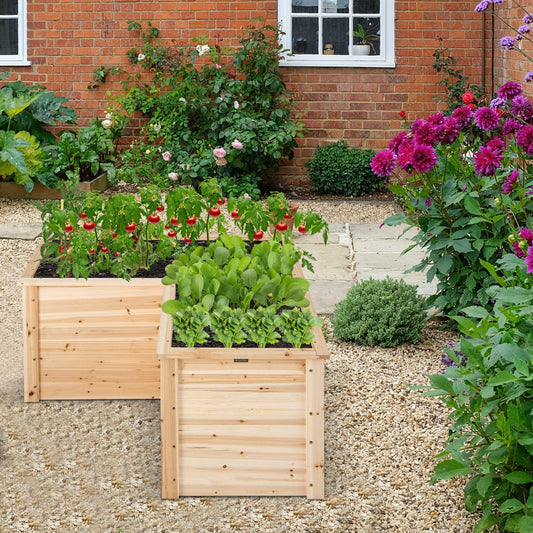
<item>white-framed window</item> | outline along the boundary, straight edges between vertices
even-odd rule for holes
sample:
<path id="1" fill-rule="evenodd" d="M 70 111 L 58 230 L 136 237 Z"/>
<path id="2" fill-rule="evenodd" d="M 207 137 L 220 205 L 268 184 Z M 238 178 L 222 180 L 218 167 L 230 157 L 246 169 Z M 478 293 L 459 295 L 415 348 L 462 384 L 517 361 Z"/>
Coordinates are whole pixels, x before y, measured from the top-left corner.
<path id="1" fill-rule="evenodd" d="M 27 31 L 26 8 L 26 0 L 0 0 L 0 65 L 5 66 L 30 65 L 27 59 Z"/>
<path id="2" fill-rule="evenodd" d="M 395 67 L 394 50 L 394 0 L 278 0 L 278 15 L 280 27 L 283 32 L 281 45 L 288 50 L 280 64 L 288 66 Z"/>

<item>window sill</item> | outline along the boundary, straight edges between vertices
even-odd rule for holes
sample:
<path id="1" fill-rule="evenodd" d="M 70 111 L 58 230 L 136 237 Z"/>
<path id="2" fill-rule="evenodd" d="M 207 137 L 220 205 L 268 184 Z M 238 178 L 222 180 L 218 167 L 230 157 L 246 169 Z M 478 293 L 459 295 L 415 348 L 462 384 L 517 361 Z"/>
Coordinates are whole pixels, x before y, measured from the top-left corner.
<path id="1" fill-rule="evenodd" d="M 395 59 L 389 60 L 375 56 L 366 56 L 362 57 L 348 56 L 308 56 L 302 55 L 300 56 L 291 56 L 280 61 L 280 66 L 285 67 L 340 67 L 373 68 L 395 68 Z"/>
<path id="2" fill-rule="evenodd" d="M 31 66 L 33 62 L 26 60 L 5 60 L 0 57 L 0 67 L 7 66 L 16 66 L 20 67 L 27 66 Z"/>

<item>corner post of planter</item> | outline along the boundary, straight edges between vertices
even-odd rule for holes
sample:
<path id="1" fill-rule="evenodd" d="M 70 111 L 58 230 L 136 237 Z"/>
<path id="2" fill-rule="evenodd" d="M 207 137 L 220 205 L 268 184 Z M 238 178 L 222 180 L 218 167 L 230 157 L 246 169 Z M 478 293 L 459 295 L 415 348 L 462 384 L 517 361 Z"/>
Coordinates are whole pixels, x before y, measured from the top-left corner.
<path id="1" fill-rule="evenodd" d="M 323 395 L 324 361 L 321 359 L 308 359 L 306 362 L 306 441 L 306 480 L 307 484 L 306 491 L 306 497 L 310 499 L 324 499 L 324 478 L 323 474 L 324 466 L 324 399 Z"/>
<path id="2" fill-rule="evenodd" d="M 25 329 L 24 346 L 24 402 L 38 402 L 40 399 L 40 372 L 39 349 L 39 299 L 38 297 L 39 287 L 30 285 L 23 285 L 24 312 L 24 325 Z"/>
<path id="3" fill-rule="evenodd" d="M 178 376 L 180 363 L 180 359 L 163 357 L 161 361 L 161 444 L 162 499 L 174 499 L 179 498 L 179 421 Z M 168 376 L 164 379 L 163 380 L 163 376 Z"/>

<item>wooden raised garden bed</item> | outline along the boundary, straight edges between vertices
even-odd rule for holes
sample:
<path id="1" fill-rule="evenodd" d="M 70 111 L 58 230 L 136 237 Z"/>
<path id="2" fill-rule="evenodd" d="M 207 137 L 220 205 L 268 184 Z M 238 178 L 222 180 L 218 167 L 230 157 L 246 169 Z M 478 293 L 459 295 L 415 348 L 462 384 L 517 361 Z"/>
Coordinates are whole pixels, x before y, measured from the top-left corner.
<path id="1" fill-rule="evenodd" d="M 172 346 L 172 316 L 162 312 L 157 353 L 161 362 L 161 433 L 162 455 L 162 498 L 176 498 L 183 496 L 303 496 L 316 499 L 324 498 L 323 451 L 323 390 L 324 362 L 330 355 L 320 328 L 314 328 L 315 338 L 311 348 L 181 348 Z M 175 286 L 166 286 L 163 301 L 174 297 Z"/>
<path id="2" fill-rule="evenodd" d="M 113 278 L 92 278 L 88 280 L 68 278 L 35 278 L 34 274 L 40 264 L 38 250 L 20 280 L 23 292 L 23 308 L 25 330 L 24 347 L 24 401 L 79 399 L 143 399 L 160 398 L 159 363 L 156 352 L 163 288 L 160 278 L 136 278 L 129 281 Z"/>

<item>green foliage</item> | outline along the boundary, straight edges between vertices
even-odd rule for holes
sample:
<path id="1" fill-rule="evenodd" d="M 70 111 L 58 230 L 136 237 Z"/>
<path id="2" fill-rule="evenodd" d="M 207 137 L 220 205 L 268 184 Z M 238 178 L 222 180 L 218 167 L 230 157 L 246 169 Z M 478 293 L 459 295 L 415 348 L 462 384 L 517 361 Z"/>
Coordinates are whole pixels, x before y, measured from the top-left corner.
<path id="1" fill-rule="evenodd" d="M 358 147 L 350 148 L 346 142 L 339 141 L 326 145 L 317 147 L 312 159 L 308 160 L 306 164 L 313 189 L 321 194 L 336 194 L 348 196 L 360 196 L 373 193 L 381 189 L 385 181 L 382 177 L 377 176 L 370 167 L 370 163 L 375 154 L 372 150 L 364 150 Z"/>
<path id="2" fill-rule="evenodd" d="M 279 325 L 279 316 L 274 308 L 270 307 L 261 307 L 254 309 L 248 309 L 244 317 L 244 326 L 247 337 L 250 341 L 258 345 L 258 347 L 263 348 L 268 344 L 276 344 L 279 340 L 281 336 L 277 329 Z"/>
<path id="3" fill-rule="evenodd" d="M 474 531 L 482 531 L 496 524 L 499 531 L 530 532 L 533 521 L 533 426 L 531 416 L 533 405 L 533 280 L 525 271 L 525 265 L 515 257 L 507 255 L 499 263 L 504 272 L 499 274 L 491 264 L 491 271 L 504 286 L 493 286 L 488 291 L 495 303 L 490 311 L 480 306 L 472 306 L 463 310 L 465 315 L 454 317 L 463 335 L 457 348 L 466 356 L 464 364 L 449 367 L 443 374 L 429 376 L 431 385 L 425 394 L 438 396 L 452 411 L 447 445 L 439 457 L 432 480 L 447 479 L 457 476 L 468 476 L 469 480 L 465 488 L 465 508 L 470 511 L 482 510 L 482 517 Z"/>
<path id="4" fill-rule="evenodd" d="M 168 186 L 170 180 L 195 185 L 207 177 L 216 177 L 220 182 L 225 196 L 247 194 L 258 199 L 261 176 L 276 166 L 282 157 L 292 157 L 303 126 L 291 118 L 293 102 L 280 74 L 279 61 L 282 50 L 278 42 L 279 30 L 269 25 L 250 26 L 237 37 L 239 45 L 233 50 L 218 43 L 207 44 L 204 37 L 194 40 L 192 45 L 181 48 L 161 38 L 159 30 L 150 24 L 146 30 L 138 23 L 130 22 L 130 31 L 140 32 L 141 44 L 128 52 L 129 61 L 150 71 L 151 79 L 148 83 L 143 76 L 131 75 L 124 81 L 125 93 L 119 100 L 128 114 L 139 111 L 149 118 L 141 140 L 123 154 L 124 164 L 118 178 L 139 184 L 149 180 Z M 161 154 L 169 154 L 165 160 Z"/>
<path id="5" fill-rule="evenodd" d="M 122 116 L 108 114 L 104 120 L 98 119 L 93 119 L 89 126 L 80 128 L 75 131 L 64 131 L 60 134 L 58 143 L 47 148 L 47 158 L 45 162 L 45 171 L 54 176 L 58 179 L 80 181 L 90 180 L 104 172 L 108 172 L 108 178 L 113 182 L 116 172 L 115 166 L 117 158 L 116 141 L 122 134 L 126 121 Z"/>
<path id="6" fill-rule="evenodd" d="M 425 299 L 417 294 L 416 286 L 410 285 L 401 280 L 397 281 L 388 277 L 383 280 L 368 279 L 358 282 L 350 290 L 345 299 L 336 305 L 332 319 L 333 331 L 339 340 L 370 346 L 394 347 L 403 342 L 417 343 L 427 318 Z"/>
<path id="7" fill-rule="evenodd" d="M 296 308 L 282 310 L 280 317 L 280 328 L 283 333 L 282 337 L 284 341 L 293 344 L 295 348 L 299 348 L 304 344 L 310 344 L 315 336 L 311 330 L 315 327 L 321 327 L 322 323 L 321 319 L 313 314 L 307 309 L 303 310 Z"/>
<path id="8" fill-rule="evenodd" d="M 136 273 L 139 268 L 149 268 L 156 260 L 169 258 L 181 251 L 182 246 L 193 243 L 200 238 L 207 238 L 209 244 L 211 231 L 221 236 L 231 231 L 251 232 L 250 242 L 262 239 L 262 235 L 253 235 L 265 226 L 265 235 L 275 220 L 265 203 L 243 198 L 242 208 L 244 216 L 238 219 L 224 216 L 219 207 L 226 202 L 221 196 L 221 190 L 215 178 L 200 183 L 198 190 L 184 186 L 172 188 L 165 195 L 154 185 L 141 189 L 139 195 L 117 193 L 107 198 L 100 194 L 92 193 L 81 193 L 75 190 L 75 184 L 65 188 L 65 202 L 49 201 L 38 205 L 41 211 L 44 244 L 41 249 L 42 259 L 57 261 L 59 275 L 86 278 L 94 273 L 108 271 L 117 276 L 128 278 Z M 326 242 L 328 228 L 323 218 L 315 213 L 309 211 L 298 215 L 297 220 L 302 223 L 308 223 L 309 233 L 322 231 Z M 294 259 L 311 269 L 313 257 L 302 250 L 293 249 Z M 292 244 L 292 232 L 288 229 L 283 233 L 273 231 L 271 238 L 273 245 L 283 239 L 286 245 Z M 86 222 L 94 222 L 95 227 L 88 230 L 83 227 Z M 227 241 L 225 245 L 235 247 L 234 241 Z M 256 254 L 260 254 L 265 247 L 258 247 Z M 276 194 L 276 198 L 281 202 L 282 195 Z"/>
<path id="9" fill-rule="evenodd" d="M 447 108 L 445 112 L 448 116 L 452 113 L 454 109 L 463 105 L 462 96 L 466 91 L 471 91 L 476 102 L 479 102 L 485 94 L 483 88 L 475 84 L 469 84 L 468 77 L 463 74 L 463 70 L 456 68 L 457 62 L 450 49 L 444 47 L 443 39 L 439 37 L 439 46 L 434 51 L 433 56 L 435 60 L 432 67 L 440 74 L 441 72 L 444 77 L 438 84 L 443 86 L 446 92 L 446 98 Z"/>

